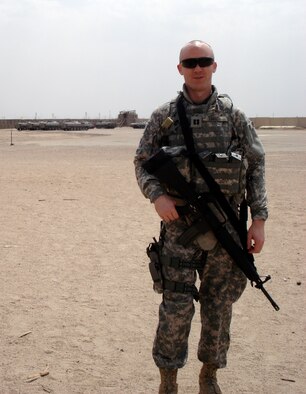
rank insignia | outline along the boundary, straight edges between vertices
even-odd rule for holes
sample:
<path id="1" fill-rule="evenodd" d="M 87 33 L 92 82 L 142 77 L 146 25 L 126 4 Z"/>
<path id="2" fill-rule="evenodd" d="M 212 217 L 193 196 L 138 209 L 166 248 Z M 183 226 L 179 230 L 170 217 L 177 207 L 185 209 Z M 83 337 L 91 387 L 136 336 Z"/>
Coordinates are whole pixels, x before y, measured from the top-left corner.
<path id="1" fill-rule="evenodd" d="M 202 119 L 200 115 L 194 115 L 192 116 L 191 117 L 191 128 L 197 128 L 202 127 Z"/>

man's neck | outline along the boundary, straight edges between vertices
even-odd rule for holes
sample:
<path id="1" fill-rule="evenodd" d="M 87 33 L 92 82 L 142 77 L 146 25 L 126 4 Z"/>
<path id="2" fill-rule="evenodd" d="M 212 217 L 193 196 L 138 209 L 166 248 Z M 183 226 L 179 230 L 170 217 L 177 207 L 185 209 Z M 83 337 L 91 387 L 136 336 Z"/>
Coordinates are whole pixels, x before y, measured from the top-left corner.
<path id="1" fill-rule="evenodd" d="M 211 95 L 213 91 L 211 86 L 204 90 L 200 91 L 196 91 L 191 89 L 186 86 L 186 91 L 191 101 L 195 104 L 200 104 L 207 100 Z"/>

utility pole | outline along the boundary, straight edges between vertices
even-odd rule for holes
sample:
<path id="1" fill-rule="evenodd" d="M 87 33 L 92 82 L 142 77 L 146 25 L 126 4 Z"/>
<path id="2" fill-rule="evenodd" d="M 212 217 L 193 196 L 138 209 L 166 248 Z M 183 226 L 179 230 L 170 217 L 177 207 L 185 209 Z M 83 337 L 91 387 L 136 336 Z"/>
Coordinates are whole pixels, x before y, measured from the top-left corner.
<path id="1" fill-rule="evenodd" d="M 11 129 L 11 141 L 10 146 L 11 146 L 15 145 L 13 143 L 13 133 L 12 135 L 13 131 Z"/>

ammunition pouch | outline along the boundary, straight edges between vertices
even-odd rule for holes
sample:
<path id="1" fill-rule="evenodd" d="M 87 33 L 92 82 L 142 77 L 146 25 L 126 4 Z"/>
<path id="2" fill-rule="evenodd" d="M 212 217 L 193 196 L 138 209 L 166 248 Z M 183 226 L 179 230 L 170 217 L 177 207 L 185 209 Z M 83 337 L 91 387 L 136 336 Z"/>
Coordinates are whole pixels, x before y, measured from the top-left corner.
<path id="1" fill-rule="evenodd" d="M 214 153 L 210 151 L 204 151 L 197 154 L 215 181 L 220 187 L 221 191 L 227 196 L 240 195 L 244 193 L 246 185 L 246 178 L 247 162 L 243 158 L 239 152 L 221 153 Z M 183 146 L 178 146 L 174 147 L 163 147 L 163 151 L 172 157 L 172 160 L 187 182 L 192 184 L 197 192 L 198 193 L 206 193 L 210 191 L 202 177 L 197 174 L 196 169 L 192 166 L 191 161 L 185 147 Z M 166 189 L 171 196 L 177 194 L 176 192 L 170 189 Z"/>
<path id="2" fill-rule="evenodd" d="M 245 192 L 246 182 L 246 173 L 247 167 L 246 160 L 244 160 L 239 152 L 231 152 L 230 154 L 220 153 L 203 152 L 198 155 L 215 181 L 220 187 L 221 190 L 225 195 L 230 196 L 242 194 Z M 199 192 L 208 191 L 209 190 L 205 188 L 206 189 Z M 201 180 L 201 186 L 203 183 L 202 178 Z"/>

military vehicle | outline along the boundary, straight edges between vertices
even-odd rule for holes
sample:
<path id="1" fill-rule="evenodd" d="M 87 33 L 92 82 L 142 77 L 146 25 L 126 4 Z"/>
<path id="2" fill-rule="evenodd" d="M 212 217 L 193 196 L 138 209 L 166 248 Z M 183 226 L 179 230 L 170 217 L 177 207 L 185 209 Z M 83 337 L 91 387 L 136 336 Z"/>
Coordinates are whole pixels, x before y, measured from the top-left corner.
<path id="1" fill-rule="evenodd" d="M 89 129 L 88 125 L 85 124 L 81 122 L 77 121 L 66 121 L 62 123 L 61 128 L 63 130 L 67 131 L 71 131 L 88 130 Z"/>
<path id="2" fill-rule="evenodd" d="M 93 123 L 88 121 L 82 121 L 82 123 L 85 129 L 91 129 L 95 127 Z"/>
<path id="3" fill-rule="evenodd" d="M 134 122 L 129 125 L 132 127 L 134 128 L 132 129 L 144 129 L 146 126 L 147 122 Z"/>
<path id="4" fill-rule="evenodd" d="M 130 124 L 131 127 L 137 129 L 141 129 L 145 128 L 146 124 L 148 123 L 146 122 L 134 122 Z"/>
<path id="5" fill-rule="evenodd" d="M 60 128 L 60 126 L 59 122 L 38 121 L 37 121 L 30 121 L 26 122 L 19 122 L 17 125 L 17 130 L 21 131 L 22 130 L 32 130 L 30 131 L 37 130 L 55 130 Z"/>
<path id="6" fill-rule="evenodd" d="M 28 123 L 26 122 L 20 122 L 16 125 L 18 126 L 16 127 L 18 131 L 27 130 L 28 130 Z"/>
<path id="7" fill-rule="evenodd" d="M 87 130 L 91 128 L 94 128 L 94 124 L 88 121 L 82 121 L 84 122 L 76 121 L 60 121 L 62 122 L 56 121 L 30 121 L 26 122 L 19 122 L 17 125 L 17 130 L 21 131 L 22 130 L 40 130 L 44 131 L 59 130 L 71 131 L 80 130 Z"/>
<path id="8" fill-rule="evenodd" d="M 45 123 L 47 122 L 39 121 L 32 121 L 28 122 L 28 130 L 43 130 L 45 126 Z"/>
<path id="9" fill-rule="evenodd" d="M 61 125 L 60 122 L 56 121 L 46 121 L 44 125 L 44 126 L 43 130 L 59 130 L 61 129 Z"/>
<path id="10" fill-rule="evenodd" d="M 95 127 L 99 129 L 103 128 L 106 129 L 112 129 L 116 127 L 117 127 L 117 123 L 113 121 L 98 121 L 100 122 L 96 122 Z"/>

